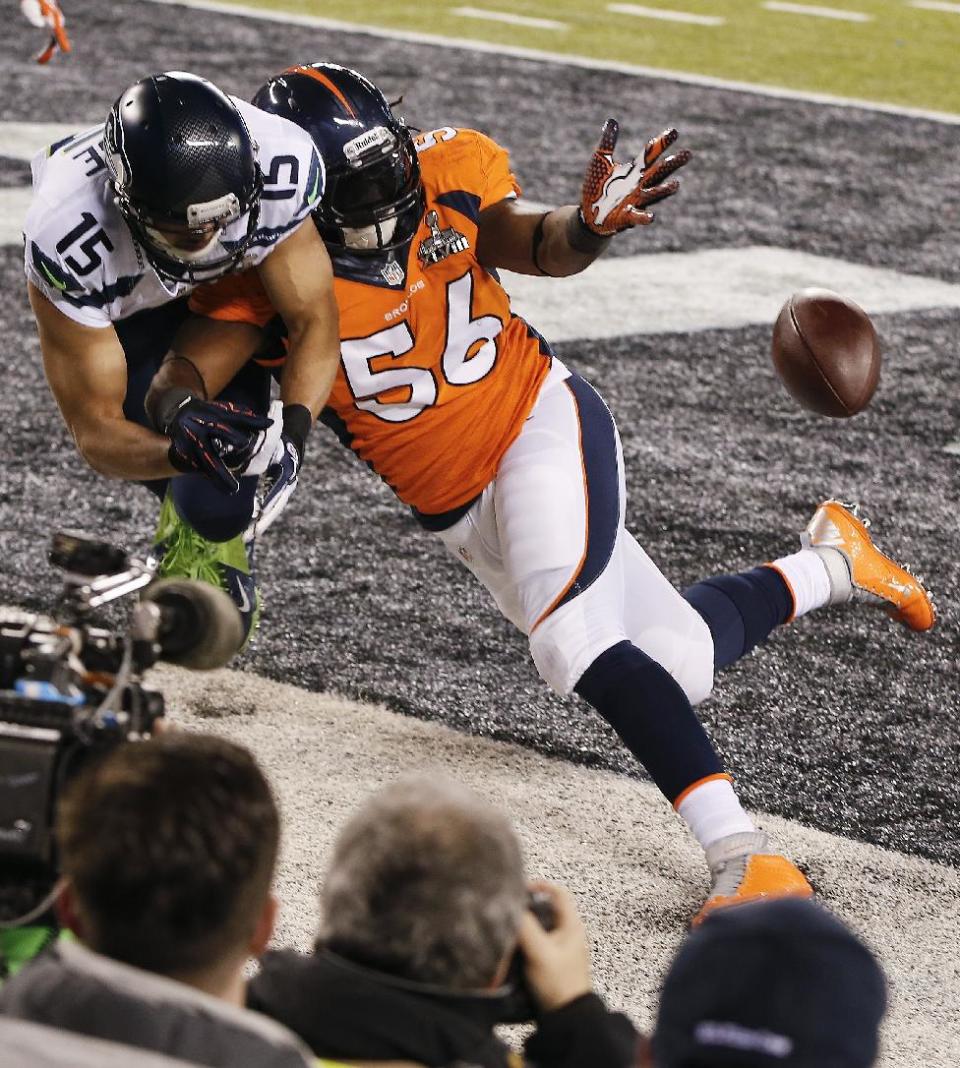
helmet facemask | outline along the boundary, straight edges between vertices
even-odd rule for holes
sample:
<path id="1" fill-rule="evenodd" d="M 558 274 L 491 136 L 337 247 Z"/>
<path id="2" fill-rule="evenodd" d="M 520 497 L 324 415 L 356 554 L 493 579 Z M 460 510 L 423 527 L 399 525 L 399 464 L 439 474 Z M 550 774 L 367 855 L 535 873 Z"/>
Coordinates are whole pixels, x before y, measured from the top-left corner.
<path id="1" fill-rule="evenodd" d="M 114 181 L 118 209 L 158 275 L 168 281 L 195 284 L 214 280 L 231 272 L 238 267 L 255 234 L 259 218 L 260 193 L 262 178 L 258 168 L 256 194 L 253 205 L 246 210 L 247 225 L 239 239 L 228 239 L 223 235 L 245 214 L 239 200 L 232 192 L 214 202 L 188 205 L 186 215 L 154 212 L 146 205 L 134 204 Z"/>
<path id="2" fill-rule="evenodd" d="M 419 225 L 424 206 L 418 161 L 409 130 L 399 122 L 393 131 L 383 126 L 374 127 L 344 146 L 344 160 L 328 168 L 327 184 L 321 204 L 315 215 L 320 233 L 328 243 L 344 247 L 354 254 L 376 254 L 401 247 L 413 237 Z"/>

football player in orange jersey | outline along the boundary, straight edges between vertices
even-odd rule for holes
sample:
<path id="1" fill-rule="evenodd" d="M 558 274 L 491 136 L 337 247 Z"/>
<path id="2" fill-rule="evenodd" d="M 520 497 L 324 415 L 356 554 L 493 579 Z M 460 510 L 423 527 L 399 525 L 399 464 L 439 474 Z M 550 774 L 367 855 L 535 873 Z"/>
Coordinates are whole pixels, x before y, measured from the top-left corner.
<path id="1" fill-rule="evenodd" d="M 256 106 L 294 120 L 311 133 L 325 160 L 329 184 L 314 218 L 333 261 L 341 331 L 341 366 L 323 418 L 487 587 L 502 613 L 526 635 L 540 676 L 559 693 L 577 692 L 612 725 L 704 847 L 713 882 L 705 909 L 758 897 L 812 893 L 796 866 L 774 852 L 742 807 L 692 707 L 710 694 L 715 670 L 733 662 L 786 622 L 827 604 L 858 600 L 878 605 L 913 630 L 927 630 L 935 622 L 930 598 L 916 578 L 877 550 L 856 514 L 834 501 L 822 503 L 801 538 L 801 550 L 743 574 L 713 577 L 679 594 L 624 527 L 625 496 L 622 454 L 614 419 L 595 389 L 559 361 L 536 330 L 513 312 L 495 269 L 555 277 L 586 269 L 617 233 L 654 221 L 652 206 L 678 192 L 674 174 L 691 158 L 688 151 L 665 154 L 678 135 L 669 129 L 630 162 L 616 161 L 617 123 L 608 119 L 584 177 L 580 203 L 545 212 L 525 207 L 505 151 L 478 131 L 443 127 L 414 138 L 377 89 L 358 73 L 327 62 L 291 69 L 270 80 L 255 97 Z M 281 326 L 254 272 L 196 290 L 191 307 L 210 319 L 200 349 L 186 353 L 217 385 L 255 352 L 282 362 Z M 256 520 L 261 528 L 279 513 L 275 505 Z"/>

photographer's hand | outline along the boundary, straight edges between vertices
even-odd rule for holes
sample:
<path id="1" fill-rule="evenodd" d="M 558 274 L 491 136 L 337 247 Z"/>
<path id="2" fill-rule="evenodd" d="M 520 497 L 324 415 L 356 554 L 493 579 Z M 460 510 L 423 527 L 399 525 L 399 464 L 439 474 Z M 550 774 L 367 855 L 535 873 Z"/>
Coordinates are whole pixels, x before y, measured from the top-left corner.
<path id="1" fill-rule="evenodd" d="M 577 912 L 572 895 L 564 888 L 545 882 L 533 882 L 529 889 L 550 895 L 555 912 L 556 924 L 552 931 L 546 932 L 531 912 L 526 912 L 521 922 L 519 934 L 519 945 L 524 957 L 524 973 L 529 988 L 543 1012 L 550 1012 L 592 991 L 590 957 L 585 928 Z"/>

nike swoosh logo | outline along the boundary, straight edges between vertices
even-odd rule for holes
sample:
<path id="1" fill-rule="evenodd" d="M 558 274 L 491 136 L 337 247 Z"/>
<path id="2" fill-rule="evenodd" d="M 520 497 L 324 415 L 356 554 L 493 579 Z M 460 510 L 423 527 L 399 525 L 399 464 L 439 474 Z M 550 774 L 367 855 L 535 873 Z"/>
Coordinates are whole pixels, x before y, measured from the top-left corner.
<path id="1" fill-rule="evenodd" d="M 65 291 L 67 287 L 66 283 L 59 280 L 53 276 L 45 265 L 41 265 L 43 273 L 52 285 L 61 291 Z"/>
<path id="2" fill-rule="evenodd" d="M 237 582 L 237 586 L 239 593 L 239 606 L 241 613 L 245 614 L 251 612 L 251 604 L 245 588 L 241 581 L 238 578 Z"/>
<path id="3" fill-rule="evenodd" d="M 319 171 L 315 174 L 313 187 L 308 195 L 307 200 L 308 203 L 313 203 L 316 198 L 317 198 L 319 186 Z"/>

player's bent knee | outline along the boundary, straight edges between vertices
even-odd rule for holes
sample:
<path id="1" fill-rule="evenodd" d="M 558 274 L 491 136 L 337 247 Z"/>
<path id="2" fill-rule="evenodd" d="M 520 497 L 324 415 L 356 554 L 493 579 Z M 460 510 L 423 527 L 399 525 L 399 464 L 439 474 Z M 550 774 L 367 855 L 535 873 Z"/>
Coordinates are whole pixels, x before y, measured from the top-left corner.
<path id="1" fill-rule="evenodd" d="M 689 648 L 682 662 L 672 669 L 668 669 L 684 691 L 691 704 L 695 706 L 709 697 L 712 691 L 714 674 L 712 643 L 705 650 L 693 644 Z"/>
<path id="2" fill-rule="evenodd" d="M 681 687 L 692 705 L 697 705 L 711 695 L 714 677 L 714 656 L 713 641 L 709 629 L 699 615 L 691 610 L 685 628 L 651 628 L 645 631 L 640 641 L 634 640 L 638 646 L 668 671 Z"/>
<path id="3" fill-rule="evenodd" d="M 551 688 L 563 696 L 571 693 L 582 676 L 600 655 L 624 640 L 630 640 L 667 671 L 681 687 L 692 705 L 696 705 L 706 699 L 712 691 L 714 672 L 713 643 L 709 630 L 700 616 L 691 610 L 685 628 L 650 627 L 644 631 L 640 639 L 626 634 L 619 626 L 595 619 L 572 602 L 543 621 L 529 638 L 532 657 L 540 675 Z"/>
<path id="4" fill-rule="evenodd" d="M 692 705 L 696 705 L 708 698 L 712 691 L 715 674 L 715 662 L 713 638 L 708 626 L 698 613 L 694 613 L 691 632 L 684 643 L 686 651 L 682 666 L 676 676 Z"/>
<path id="5" fill-rule="evenodd" d="M 612 629 L 592 632 L 578 624 L 579 619 L 565 616 L 560 612 L 545 619 L 530 636 L 529 642 L 532 659 L 542 679 L 558 694 L 569 695 L 587 668 L 605 651 L 625 639 L 624 632 Z"/>
<path id="6" fill-rule="evenodd" d="M 695 705 L 706 699 L 712 691 L 715 666 L 713 638 L 709 628 L 701 615 L 677 593 L 672 592 L 671 598 L 660 602 L 658 611 L 651 611 L 651 618 L 633 626 L 628 633 L 629 639 L 655 661 L 665 668 L 680 685 L 691 704 Z"/>
<path id="7" fill-rule="evenodd" d="M 232 496 L 219 492 L 205 477 L 186 475 L 173 479 L 173 495 L 177 514 L 202 537 L 213 542 L 229 541 L 243 532 L 253 516 L 255 479 L 242 479 L 240 492 Z M 254 483 L 249 488 L 243 483 Z"/>

